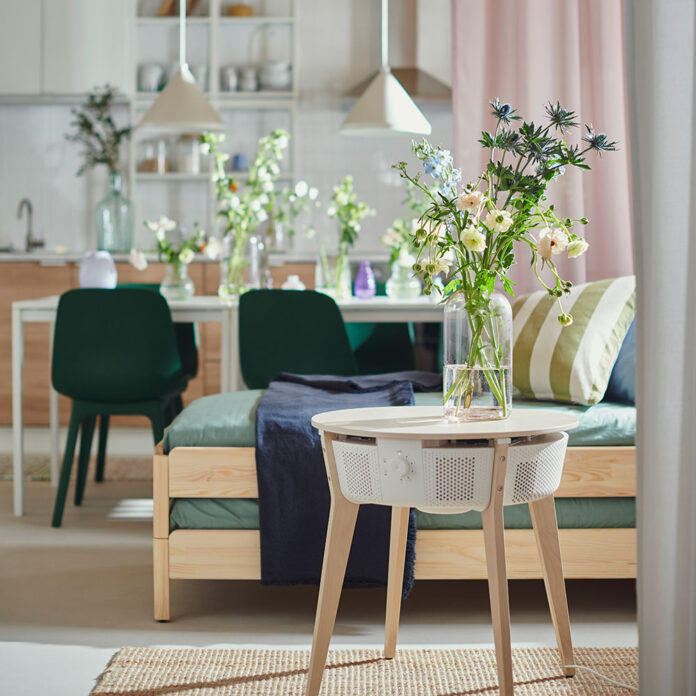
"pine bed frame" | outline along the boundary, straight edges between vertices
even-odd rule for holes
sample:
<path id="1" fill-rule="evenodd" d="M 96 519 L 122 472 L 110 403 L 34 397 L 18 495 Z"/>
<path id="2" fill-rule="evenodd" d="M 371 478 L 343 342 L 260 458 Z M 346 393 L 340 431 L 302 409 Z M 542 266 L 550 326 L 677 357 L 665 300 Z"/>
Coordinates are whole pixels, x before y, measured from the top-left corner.
<path id="1" fill-rule="evenodd" d="M 169 530 L 170 500 L 178 498 L 258 498 L 254 447 L 177 447 L 166 455 L 158 444 L 154 457 L 153 502 L 154 618 L 162 622 L 170 619 L 170 579 L 260 579 L 259 530 Z M 570 447 L 567 451 L 562 481 L 555 497 L 636 497 L 635 447 Z M 560 529 L 564 572 L 566 579 L 595 578 L 636 578 L 636 529 Z M 417 535 L 415 579 L 487 579 L 487 574 L 482 530 L 421 530 Z M 508 576 L 512 579 L 543 578 L 533 530 L 505 530 Z"/>

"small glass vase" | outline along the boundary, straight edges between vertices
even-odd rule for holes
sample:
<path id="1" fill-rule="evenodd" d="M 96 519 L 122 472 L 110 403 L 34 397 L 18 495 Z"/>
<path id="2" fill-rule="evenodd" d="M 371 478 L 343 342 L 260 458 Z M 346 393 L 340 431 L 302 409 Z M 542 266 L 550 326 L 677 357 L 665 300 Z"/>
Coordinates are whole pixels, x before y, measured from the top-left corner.
<path id="1" fill-rule="evenodd" d="M 422 289 L 420 281 L 414 275 L 412 267 L 415 262 L 415 257 L 409 257 L 410 261 L 406 264 L 397 259 L 392 263 L 390 276 L 386 282 L 386 292 L 387 296 L 395 300 L 401 300 L 412 299 L 420 296 Z"/>
<path id="2" fill-rule="evenodd" d="M 376 285 L 374 273 L 369 261 L 360 261 L 354 284 L 354 296 L 360 299 L 372 299 L 376 294 Z"/>
<path id="3" fill-rule="evenodd" d="M 131 201 L 122 194 L 122 179 L 119 171 L 110 172 L 110 186 L 108 194 L 98 203 L 96 211 L 97 246 L 99 250 L 121 253 L 128 253 L 133 245 L 134 213 L 134 207 Z"/>
<path id="4" fill-rule="evenodd" d="M 248 235 L 230 233 L 223 240 L 223 251 L 220 263 L 220 280 L 218 290 L 219 297 L 224 301 L 230 303 L 235 302 L 241 294 L 251 289 L 259 289 L 261 285 L 263 265 L 263 253 L 264 247 L 259 237 L 255 235 Z"/>
<path id="5" fill-rule="evenodd" d="M 504 419 L 510 417 L 512 406 L 512 312 L 510 304 L 505 296 L 497 292 L 489 293 L 474 290 L 470 292 L 460 291 L 450 296 L 445 303 L 444 312 L 443 359 L 443 400 L 445 417 L 452 422 Z"/>
<path id="6" fill-rule="evenodd" d="M 335 255 L 322 256 L 317 263 L 315 270 L 315 289 L 328 295 L 337 300 L 344 300 L 351 297 L 351 277 L 349 260 L 347 252 Z"/>
<path id="7" fill-rule="evenodd" d="M 195 290 L 194 283 L 190 278 L 188 272 L 188 264 L 180 263 L 168 263 L 166 267 L 166 276 L 160 284 L 160 292 L 168 301 L 175 300 L 186 300 L 193 297 Z"/>

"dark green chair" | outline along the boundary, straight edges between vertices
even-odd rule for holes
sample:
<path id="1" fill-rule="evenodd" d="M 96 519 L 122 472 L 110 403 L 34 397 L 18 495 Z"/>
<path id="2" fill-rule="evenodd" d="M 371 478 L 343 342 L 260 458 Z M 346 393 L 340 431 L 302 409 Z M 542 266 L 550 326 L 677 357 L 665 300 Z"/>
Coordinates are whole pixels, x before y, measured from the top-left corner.
<path id="1" fill-rule="evenodd" d="M 415 370 L 415 360 L 413 344 L 413 325 L 408 323 L 388 323 L 346 323 L 346 329 L 360 374 L 366 375 L 411 370 Z M 385 295 L 385 283 L 377 283 L 377 295 Z"/>
<path id="2" fill-rule="evenodd" d="M 190 322 L 175 322 L 174 327 L 177 344 L 183 372 L 187 382 L 195 378 L 198 372 L 198 342 L 195 324 Z M 95 473 L 95 482 L 103 482 L 106 460 L 106 452 L 109 424 L 109 414 L 101 414 L 99 420 L 99 427 L 98 446 Z M 137 289 L 147 290 L 159 293 L 159 283 L 122 283 L 116 288 Z M 171 406 L 171 411 L 168 415 L 167 424 L 183 410 L 183 401 L 180 395 Z"/>
<path id="3" fill-rule="evenodd" d="M 265 389 L 273 378 L 283 371 L 301 374 L 328 374 L 350 376 L 358 374 L 356 365 L 340 311 L 333 299 L 324 294 L 313 291 L 267 290 L 252 290 L 241 295 L 239 306 L 239 337 L 241 370 L 244 381 L 249 389 Z"/>
<path id="4" fill-rule="evenodd" d="M 144 415 L 150 419 L 155 444 L 162 439 L 164 428 L 172 417 L 173 409 L 187 382 L 183 372 L 170 311 L 164 298 L 158 293 L 143 289 L 81 289 L 70 291 L 61 296 L 57 311 L 53 344 L 52 383 L 55 391 L 72 399 L 72 408 L 67 440 L 51 524 L 56 528 L 61 525 L 78 435 L 81 434 L 75 493 L 75 505 L 82 503 L 96 417 L 102 415 Z"/>

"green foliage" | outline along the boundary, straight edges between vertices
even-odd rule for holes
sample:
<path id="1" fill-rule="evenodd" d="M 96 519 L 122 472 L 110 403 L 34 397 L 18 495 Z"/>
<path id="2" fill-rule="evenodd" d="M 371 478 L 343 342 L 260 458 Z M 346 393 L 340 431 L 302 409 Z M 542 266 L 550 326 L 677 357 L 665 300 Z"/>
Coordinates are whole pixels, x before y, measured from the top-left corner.
<path id="1" fill-rule="evenodd" d="M 84 147 L 82 153 L 84 160 L 77 172 L 78 177 L 96 165 L 106 165 L 111 173 L 119 170 L 120 149 L 121 143 L 131 135 L 132 128 L 128 126 L 119 129 L 112 118 L 111 110 L 118 90 L 107 84 L 101 88 L 97 88 L 87 95 L 87 101 L 83 107 L 70 111 L 76 119 L 69 124 L 74 127 L 74 132 L 65 135 L 68 141 L 79 143 Z"/>
<path id="2" fill-rule="evenodd" d="M 479 179 L 458 190 L 460 171 L 454 168 L 449 151 L 434 147 L 425 140 L 412 145 L 413 152 L 440 187 L 435 191 L 423 185 L 420 173 L 412 177 L 404 161 L 393 165 L 407 181 L 423 193 L 428 205 L 419 218 L 419 227 L 412 234 L 412 242 L 419 254 L 414 270 L 422 275 L 426 294 L 432 292 L 437 274 L 444 273 L 446 278 L 445 294 L 461 290 L 471 296 L 492 291 L 497 281 L 512 296 L 514 284 L 507 275 L 515 261 L 515 243 L 524 243 L 530 248 L 532 271 L 549 295 L 559 300 L 570 291 L 571 284 L 560 277 L 553 259 L 562 252 L 573 258 L 583 254 L 588 245 L 573 229 L 575 223 L 586 224 L 587 218 L 575 219 L 557 215 L 554 205 L 547 203 L 546 193 L 547 185 L 563 174 L 566 167 L 590 169 L 584 158 L 591 149 L 599 153 L 616 150 L 616 143 L 587 125 L 582 146 L 565 142 L 564 136 L 578 126 L 575 113 L 565 109 L 558 103 L 546 106 L 547 123 L 543 125 L 523 120 L 509 104 L 503 104 L 497 99 L 490 102 L 495 122 L 494 132 L 483 131 L 479 143 L 491 152 L 486 168 Z M 562 324 L 567 325 L 573 320 L 561 307 Z M 552 280 L 549 284 L 541 278 L 544 268 L 550 272 Z"/>
<path id="3" fill-rule="evenodd" d="M 358 201 L 353 186 L 353 177 L 347 174 L 339 185 L 335 186 L 330 205 L 327 211 L 328 216 L 337 220 L 339 228 L 339 247 L 352 247 L 357 240 L 361 226 L 361 222 L 365 217 L 375 214 L 375 210 L 365 203 Z"/>

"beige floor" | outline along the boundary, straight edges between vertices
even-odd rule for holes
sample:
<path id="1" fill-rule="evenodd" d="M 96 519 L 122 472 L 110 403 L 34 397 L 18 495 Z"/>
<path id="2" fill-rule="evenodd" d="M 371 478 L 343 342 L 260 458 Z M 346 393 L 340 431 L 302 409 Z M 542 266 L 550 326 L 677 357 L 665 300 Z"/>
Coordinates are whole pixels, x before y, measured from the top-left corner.
<path id="1" fill-rule="evenodd" d="M 0 693 L 15 696 L 42 694 L 78 696 L 84 694 L 116 648 L 125 645 L 287 645 L 309 646 L 316 598 L 315 587 L 263 588 L 253 582 L 179 581 L 172 584 L 173 622 L 156 624 L 151 617 L 151 545 L 149 484 L 142 482 L 107 482 L 101 485 L 89 482 L 83 507 L 77 510 L 69 501 L 61 530 L 48 526 L 54 491 L 47 482 L 27 484 L 27 515 L 15 519 L 11 513 L 11 483 L 0 481 Z M 487 589 L 483 582 L 420 582 L 403 606 L 400 642 L 404 645 L 488 645 L 492 644 Z M 635 584 L 627 581 L 572 581 L 568 585 L 574 640 L 578 646 L 637 645 Z M 336 626 L 334 644 L 374 646 L 382 640 L 384 592 L 379 590 L 346 591 Z M 554 638 L 541 582 L 533 581 L 511 582 L 512 636 L 515 645 L 554 645 Z"/>

